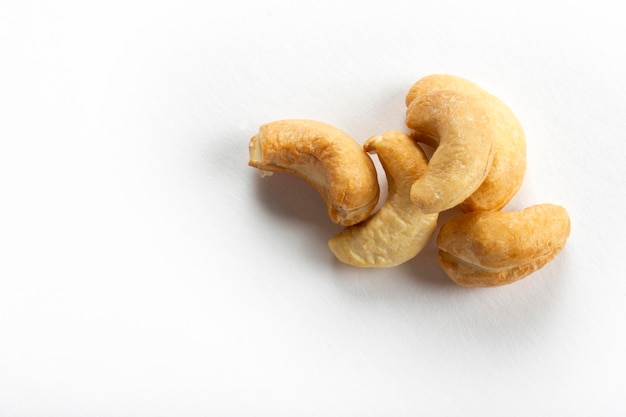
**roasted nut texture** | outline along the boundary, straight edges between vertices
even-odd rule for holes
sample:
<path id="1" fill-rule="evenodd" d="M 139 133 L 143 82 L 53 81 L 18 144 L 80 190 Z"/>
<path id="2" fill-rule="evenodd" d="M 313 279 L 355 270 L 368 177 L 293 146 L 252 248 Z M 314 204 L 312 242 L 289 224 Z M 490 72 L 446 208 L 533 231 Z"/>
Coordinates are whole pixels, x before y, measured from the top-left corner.
<path id="1" fill-rule="evenodd" d="M 407 109 L 406 124 L 419 137 L 428 138 L 430 143 L 436 143 L 436 148 L 429 162 L 427 170 L 413 185 L 411 191 L 411 200 L 425 213 L 438 213 L 458 205 L 475 192 L 485 179 L 493 161 L 495 148 L 493 127 L 480 100 L 473 96 L 450 90 L 438 90 L 415 98 Z"/>
<path id="2" fill-rule="evenodd" d="M 462 214 L 443 225 L 437 237 L 439 262 L 448 276 L 459 285 L 470 287 L 492 287 L 511 283 L 521 279 L 541 268 L 554 258 L 563 248 L 570 233 L 570 221 L 567 211 L 561 206 L 550 204 L 539 204 L 514 212 L 497 211 L 485 212 L 471 212 Z"/>
<path id="3" fill-rule="evenodd" d="M 367 140 L 364 145 L 365 150 L 371 153 L 376 153 L 387 176 L 388 192 L 385 202 L 372 216 L 363 222 L 345 229 L 329 241 L 330 249 L 340 261 L 353 266 L 362 267 L 392 267 L 408 261 L 417 255 L 427 243 L 436 229 L 438 213 L 424 214 L 410 199 L 411 186 L 426 170 L 428 161 L 424 151 L 406 133 L 398 131 L 389 131 L 382 135 L 374 136 Z"/>
<path id="4" fill-rule="evenodd" d="M 445 272 L 456 284 L 467 287 L 494 287 L 512 283 L 524 278 L 546 265 L 564 248 L 571 229 L 568 211 L 555 204 L 538 204 L 519 211 L 501 211 L 520 189 L 526 172 L 526 136 L 517 117 L 503 101 L 467 79 L 447 74 L 432 74 L 418 80 L 407 92 L 405 122 L 410 132 L 392 130 L 369 138 L 362 146 L 346 133 L 328 124 L 313 120 L 299 119 L 279 120 L 262 125 L 249 142 L 249 165 L 258 168 L 262 176 L 278 171 L 296 174 L 308 182 L 324 198 L 330 219 L 345 228 L 327 242 L 337 260 L 349 265 L 365 268 L 381 268 L 397 266 L 415 257 L 427 244 L 435 232 L 440 213 L 458 206 L 462 214 L 441 226 L 437 237 L 438 261 Z M 387 198 L 375 213 L 379 199 L 378 175 L 371 154 L 376 154 L 387 178 Z M 433 148 L 429 161 L 423 149 L 423 143 Z"/>
<path id="5" fill-rule="evenodd" d="M 346 226 L 353 225 L 367 218 L 377 204 L 379 196 L 379 187 L 376 169 L 370 156 L 363 150 L 362 146 L 346 133 L 335 127 L 315 120 L 297 119 L 273 121 L 261 126 L 258 133 L 249 140 L 249 165 L 260 169 L 262 175 L 267 175 L 274 171 L 283 171 L 298 175 L 311 185 L 322 197 L 326 203 L 330 219 L 335 223 Z"/>
<path id="6" fill-rule="evenodd" d="M 495 152 L 489 172 L 479 188 L 460 204 L 460 208 L 463 212 L 500 210 L 507 204 L 519 190 L 524 179 L 526 168 L 526 141 L 525 134 L 519 121 L 513 112 L 502 100 L 486 91 L 474 83 L 464 78 L 447 74 L 433 74 L 422 78 L 413 85 L 406 96 L 407 109 L 418 98 L 436 91 L 445 90 L 457 91 L 477 98 L 491 123 L 494 132 Z M 413 133 L 416 140 L 432 145 L 436 145 L 430 137 L 418 130 Z"/>

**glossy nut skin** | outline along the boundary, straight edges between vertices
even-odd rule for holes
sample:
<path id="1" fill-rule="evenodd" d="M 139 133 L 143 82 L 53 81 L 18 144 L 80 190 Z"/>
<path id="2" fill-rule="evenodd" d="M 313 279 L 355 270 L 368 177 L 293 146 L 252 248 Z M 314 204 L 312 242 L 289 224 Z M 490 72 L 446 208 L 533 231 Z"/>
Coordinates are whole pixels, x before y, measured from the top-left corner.
<path id="1" fill-rule="evenodd" d="M 494 129 L 495 152 L 491 166 L 485 179 L 479 188 L 460 204 L 460 208 L 463 212 L 500 210 L 508 203 L 519 190 L 523 182 L 526 170 L 526 140 L 524 131 L 518 119 L 511 109 L 500 99 L 494 95 L 489 93 L 476 84 L 464 78 L 447 74 L 433 74 L 424 77 L 417 81 L 410 89 L 406 97 L 406 104 L 409 109 L 413 102 L 423 96 L 439 90 L 452 90 L 476 97 L 480 102 Z M 418 131 L 414 131 L 414 139 L 421 142 L 436 146 L 432 139 Z"/>
<path id="2" fill-rule="evenodd" d="M 415 257 L 424 247 L 433 235 L 437 225 L 438 213 L 426 214 L 411 202 L 410 195 L 411 186 L 426 170 L 428 161 L 424 151 L 410 137 L 407 133 L 399 131 L 389 131 L 381 135 L 371 137 L 364 144 L 365 151 L 376 153 L 387 176 L 388 192 L 385 202 L 371 217 L 359 224 L 347 228 L 329 240 L 329 247 L 338 259 L 344 263 L 359 267 L 390 267 L 399 265 Z"/>
<path id="3" fill-rule="evenodd" d="M 470 95 L 451 90 L 438 90 L 415 98 L 407 109 L 406 124 L 419 137 L 428 139 L 431 144 L 435 144 L 436 148 L 429 162 L 427 170 L 413 185 L 411 191 L 411 200 L 425 213 L 438 213 L 457 206 L 474 193 L 484 181 L 491 167 L 495 151 L 495 143 L 493 127 L 480 100 Z"/>
<path id="4" fill-rule="evenodd" d="M 453 219 L 442 226 L 437 237 L 439 263 L 450 278 L 459 285 L 469 287 L 493 287 L 512 283 L 525 277 L 546 265 L 563 249 L 570 233 L 570 219 L 566 210 L 561 206 L 550 204 L 538 204 L 516 212 L 493 211 L 489 212 L 472 212 L 463 214 Z"/>
<path id="5" fill-rule="evenodd" d="M 319 121 L 304 119 L 288 119 L 270 122 L 260 126 L 259 133 L 251 138 L 249 144 L 249 165 L 260 169 L 262 175 L 268 175 L 276 171 L 288 172 L 300 176 L 320 194 L 326 203 L 329 217 L 336 224 L 347 226 L 359 223 L 369 216 L 379 200 L 379 187 L 376 169 L 371 158 L 355 140 L 343 131 L 331 125 Z"/>

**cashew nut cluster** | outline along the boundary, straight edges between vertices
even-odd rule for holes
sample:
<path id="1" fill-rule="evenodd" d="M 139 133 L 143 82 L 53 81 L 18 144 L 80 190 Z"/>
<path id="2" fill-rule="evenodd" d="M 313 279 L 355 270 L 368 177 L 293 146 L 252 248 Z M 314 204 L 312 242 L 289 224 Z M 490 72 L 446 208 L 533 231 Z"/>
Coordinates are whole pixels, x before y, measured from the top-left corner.
<path id="1" fill-rule="evenodd" d="M 551 204 L 538 204 L 519 211 L 501 211 L 521 188 L 526 169 L 526 138 L 519 120 L 503 101 L 465 78 L 444 74 L 434 74 L 422 78 L 412 85 L 406 97 L 406 126 L 410 132 L 394 130 L 370 137 L 362 146 L 345 132 L 319 121 L 302 119 L 280 120 L 264 124 L 249 141 L 249 165 L 258 168 L 263 177 L 277 170 L 292 173 L 303 178 L 320 194 L 326 203 L 330 220 L 345 227 L 342 231 L 328 240 L 328 247 L 338 260 L 348 265 L 367 268 L 393 267 L 413 259 L 434 237 L 440 212 L 458 207 L 462 214 L 442 225 L 436 238 L 438 262 L 448 277 L 456 284 L 467 287 L 493 287 L 515 282 L 542 268 L 562 250 L 570 233 L 570 217 L 563 207 Z M 386 176 L 388 191 L 386 199 L 375 212 L 380 193 L 376 169 L 370 154 L 376 154 Z M 430 160 L 421 146 L 434 148 Z"/>

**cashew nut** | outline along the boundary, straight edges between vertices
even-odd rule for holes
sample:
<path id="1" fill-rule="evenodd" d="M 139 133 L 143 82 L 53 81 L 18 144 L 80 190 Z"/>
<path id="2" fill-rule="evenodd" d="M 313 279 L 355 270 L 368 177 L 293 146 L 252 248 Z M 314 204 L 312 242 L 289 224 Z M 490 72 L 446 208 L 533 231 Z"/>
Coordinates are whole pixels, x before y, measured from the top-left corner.
<path id="1" fill-rule="evenodd" d="M 448 276 L 459 285 L 470 287 L 488 287 L 508 284 L 521 279 L 541 268 L 554 258 L 563 249 L 570 232 L 570 220 L 567 212 L 563 207 L 550 204 L 540 204 L 515 212 L 492 211 L 488 212 L 471 212 L 460 215 L 442 226 L 437 238 L 439 262 Z"/>
<path id="2" fill-rule="evenodd" d="M 483 182 L 491 166 L 495 152 L 494 135 L 492 125 L 481 102 L 476 97 L 452 90 L 439 90 L 415 97 L 407 108 L 406 126 L 412 129 L 418 138 L 427 139 L 428 143 L 437 145 L 424 175 L 413 184 L 411 191 L 411 200 L 425 213 L 441 212 L 458 205 L 474 193 Z"/>
<path id="3" fill-rule="evenodd" d="M 378 202 L 379 192 L 376 169 L 371 158 L 355 140 L 340 129 L 318 121 L 294 119 L 270 122 L 261 126 L 258 133 L 249 140 L 249 165 L 261 169 L 261 176 L 270 175 L 274 171 L 283 171 L 298 175 L 310 184 L 322 197 L 326 203 L 330 219 L 335 223 L 346 226 L 353 225 L 367 218 Z"/>
<path id="4" fill-rule="evenodd" d="M 519 190 L 522 184 L 526 169 L 526 144 L 525 135 L 520 123 L 509 107 L 501 100 L 467 79 L 447 74 L 434 74 L 422 78 L 413 85 L 406 96 L 406 103 L 408 108 L 418 98 L 435 91 L 444 90 L 452 90 L 474 96 L 479 99 L 494 129 L 495 152 L 490 170 L 479 188 L 460 205 L 460 209 L 465 212 L 499 210 L 505 206 Z M 414 139 L 432 145 L 432 139 L 418 130 L 415 134 Z"/>
<path id="5" fill-rule="evenodd" d="M 411 185 L 426 171 L 428 160 L 422 149 L 406 133 L 398 131 L 389 131 L 381 135 L 370 137 L 363 146 L 367 152 L 376 153 L 387 176 L 389 190 L 386 201 L 370 218 L 359 224 L 347 228 L 331 239 L 328 244 L 331 250 L 339 260 L 347 264 L 360 267 L 389 267 L 398 265 L 416 256 L 424 247 L 434 232 L 437 224 L 438 213 L 424 214 L 410 199 Z"/>

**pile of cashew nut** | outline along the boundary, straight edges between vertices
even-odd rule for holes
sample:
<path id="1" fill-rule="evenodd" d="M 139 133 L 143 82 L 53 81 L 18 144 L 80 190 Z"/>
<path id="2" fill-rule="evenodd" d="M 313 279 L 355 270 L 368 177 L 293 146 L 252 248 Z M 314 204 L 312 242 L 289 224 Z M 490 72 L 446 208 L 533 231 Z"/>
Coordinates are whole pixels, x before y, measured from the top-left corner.
<path id="1" fill-rule="evenodd" d="M 274 121 L 263 125 L 249 141 L 249 165 L 259 169 L 263 176 L 279 171 L 299 175 L 324 198 L 331 221 L 346 227 L 328 242 L 330 250 L 343 263 L 358 267 L 393 267 L 412 259 L 426 246 L 436 231 L 439 213 L 458 206 L 462 213 L 440 227 L 436 240 L 439 249 L 438 260 L 445 273 L 458 285 L 470 287 L 492 287 L 516 282 L 543 267 L 563 249 L 570 232 L 570 219 L 564 207 L 551 204 L 538 204 L 519 211 L 501 211 L 521 188 L 526 169 L 526 138 L 518 119 L 505 103 L 472 82 L 460 77 L 444 74 L 433 74 L 418 80 L 410 89 L 406 97 L 406 122 L 409 132 L 393 130 L 371 137 L 362 145 L 340 129 L 318 121 L 294 119 Z M 376 154 L 387 178 L 388 193 L 385 202 L 376 211 L 380 193 L 376 169 L 370 154 Z M 434 150 L 429 160 L 422 145 Z"/>

